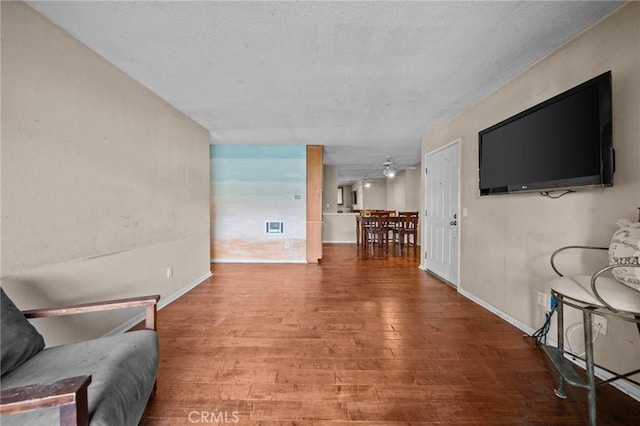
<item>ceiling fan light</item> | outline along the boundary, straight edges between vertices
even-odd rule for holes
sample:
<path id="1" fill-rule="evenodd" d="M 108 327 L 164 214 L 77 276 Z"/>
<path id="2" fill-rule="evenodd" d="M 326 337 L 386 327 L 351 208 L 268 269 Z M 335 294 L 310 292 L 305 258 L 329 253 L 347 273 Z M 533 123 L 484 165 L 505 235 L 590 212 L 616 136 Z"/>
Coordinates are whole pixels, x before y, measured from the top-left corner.
<path id="1" fill-rule="evenodd" d="M 396 172 L 395 168 L 391 165 L 387 164 L 384 169 L 383 171 L 383 175 L 388 178 L 394 178 L 396 173 Z"/>

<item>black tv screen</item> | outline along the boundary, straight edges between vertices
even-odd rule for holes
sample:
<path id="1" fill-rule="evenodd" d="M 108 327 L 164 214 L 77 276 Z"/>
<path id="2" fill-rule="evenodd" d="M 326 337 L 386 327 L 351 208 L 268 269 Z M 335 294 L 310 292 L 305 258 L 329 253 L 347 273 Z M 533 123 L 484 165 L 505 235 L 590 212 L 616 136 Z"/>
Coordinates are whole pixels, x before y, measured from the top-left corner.
<path id="1" fill-rule="evenodd" d="M 546 191 L 609 186 L 613 185 L 614 157 L 612 141 L 611 72 L 607 72 L 505 120 L 479 132 L 479 171 L 480 195 L 505 194 L 520 191 Z"/>

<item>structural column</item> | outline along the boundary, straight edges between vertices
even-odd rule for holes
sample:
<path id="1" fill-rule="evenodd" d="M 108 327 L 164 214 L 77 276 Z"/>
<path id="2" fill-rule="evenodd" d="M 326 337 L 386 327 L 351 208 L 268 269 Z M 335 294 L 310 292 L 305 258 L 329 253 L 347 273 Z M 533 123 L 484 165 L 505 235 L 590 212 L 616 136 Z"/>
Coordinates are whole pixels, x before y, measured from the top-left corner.
<path id="1" fill-rule="evenodd" d="M 307 145 L 307 206 L 306 210 L 307 230 L 306 241 L 307 247 L 307 263 L 318 263 L 322 258 L 323 253 L 322 244 L 322 201 L 323 179 L 323 145 Z"/>

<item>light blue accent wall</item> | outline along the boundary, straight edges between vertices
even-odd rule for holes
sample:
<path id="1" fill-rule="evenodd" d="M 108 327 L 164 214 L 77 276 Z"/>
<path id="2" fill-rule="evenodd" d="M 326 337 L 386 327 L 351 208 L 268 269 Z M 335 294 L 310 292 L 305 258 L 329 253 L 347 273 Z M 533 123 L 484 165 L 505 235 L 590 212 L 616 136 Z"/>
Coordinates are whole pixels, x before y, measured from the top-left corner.
<path id="1" fill-rule="evenodd" d="M 211 176 L 212 261 L 272 262 L 276 261 L 289 262 L 305 261 L 306 257 L 306 147 L 293 145 L 210 145 Z M 265 234 L 266 221 L 284 221 L 284 235 Z"/>

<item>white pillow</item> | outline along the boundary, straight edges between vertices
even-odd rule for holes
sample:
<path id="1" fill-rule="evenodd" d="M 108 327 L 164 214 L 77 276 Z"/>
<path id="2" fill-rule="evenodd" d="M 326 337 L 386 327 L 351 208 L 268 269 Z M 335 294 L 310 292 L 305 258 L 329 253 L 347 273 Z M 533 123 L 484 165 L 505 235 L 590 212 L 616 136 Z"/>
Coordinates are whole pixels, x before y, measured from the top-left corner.
<path id="1" fill-rule="evenodd" d="M 614 233 L 612 239 L 609 249 L 609 261 L 610 265 L 616 264 L 627 265 L 639 265 L 640 251 L 640 222 L 631 222 L 627 220 L 618 220 L 616 222 L 620 229 Z M 627 268 L 622 267 L 611 270 L 617 280 L 639 291 L 640 291 L 640 267 L 633 267 Z"/>

